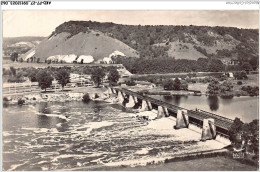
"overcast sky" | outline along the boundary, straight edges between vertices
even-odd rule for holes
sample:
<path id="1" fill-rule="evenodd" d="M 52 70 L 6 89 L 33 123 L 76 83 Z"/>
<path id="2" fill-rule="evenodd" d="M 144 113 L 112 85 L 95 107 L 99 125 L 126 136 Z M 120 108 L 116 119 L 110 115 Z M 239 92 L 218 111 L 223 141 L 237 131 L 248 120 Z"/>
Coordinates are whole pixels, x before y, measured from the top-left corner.
<path id="1" fill-rule="evenodd" d="M 25 11 L 17 10 L 11 10 L 7 11 L 3 11 L 3 37 L 37 36 L 49 36 L 53 30 L 54 31 L 56 27 L 64 22 L 72 20 L 89 20 L 103 22 L 112 22 L 120 24 L 140 25 L 190 25 L 223 26 L 243 28 L 253 28 L 255 29 L 259 27 L 259 11 L 237 10 L 232 10 L 218 11 L 208 10 L 192 11 L 188 10 L 156 11 L 103 11 L 91 10 L 77 11 L 61 10 L 57 11 L 37 10 L 29 10 Z"/>

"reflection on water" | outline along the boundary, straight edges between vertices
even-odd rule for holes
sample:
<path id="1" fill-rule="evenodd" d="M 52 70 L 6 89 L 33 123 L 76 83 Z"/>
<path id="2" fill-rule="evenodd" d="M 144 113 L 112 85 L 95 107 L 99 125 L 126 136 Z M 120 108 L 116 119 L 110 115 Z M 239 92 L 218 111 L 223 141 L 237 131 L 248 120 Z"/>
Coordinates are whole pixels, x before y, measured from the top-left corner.
<path id="1" fill-rule="evenodd" d="M 235 117 L 239 117 L 242 121 L 246 122 L 250 122 L 254 119 L 258 119 L 258 115 L 259 103 L 258 97 L 240 96 L 242 97 L 232 97 L 204 96 L 206 95 L 198 96 L 185 96 L 177 95 L 169 96 L 149 95 L 152 97 L 157 99 L 162 100 L 175 105 L 188 109 L 192 110 L 199 109 L 214 113 L 220 115 L 227 117 L 231 119 L 235 119 Z"/>
<path id="2" fill-rule="evenodd" d="M 212 112 L 213 111 L 217 111 L 219 107 L 219 101 L 217 96 L 208 96 L 207 101 L 208 99 L 208 104 Z"/>
<path id="3" fill-rule="evenodd" d="M 223 103 L 225 103 L 227 106 L 227 104 L 231 104 L 233 100 L 232 101 L 233 97 L 234 96 L 221 96 Z"/>

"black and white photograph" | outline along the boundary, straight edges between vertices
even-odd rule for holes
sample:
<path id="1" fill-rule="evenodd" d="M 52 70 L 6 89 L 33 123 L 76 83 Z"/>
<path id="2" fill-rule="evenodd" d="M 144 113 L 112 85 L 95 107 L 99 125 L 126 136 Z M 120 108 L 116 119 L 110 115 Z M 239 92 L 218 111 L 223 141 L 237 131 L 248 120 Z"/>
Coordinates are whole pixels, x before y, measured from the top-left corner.
<path id="1" fill-rule="evenodd" d="M 259 10 L 45 10 L 36 9 L 34 10 L 2 10 L 2 114 L 2 171 L 8 171 L 213 171 L 259 171 Z"/>

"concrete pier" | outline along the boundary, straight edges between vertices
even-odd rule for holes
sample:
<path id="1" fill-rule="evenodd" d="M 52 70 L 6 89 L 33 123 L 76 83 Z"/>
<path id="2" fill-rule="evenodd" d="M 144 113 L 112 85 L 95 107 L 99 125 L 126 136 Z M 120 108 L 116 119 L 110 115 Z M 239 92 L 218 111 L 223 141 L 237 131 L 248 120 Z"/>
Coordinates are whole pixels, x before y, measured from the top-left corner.
<path id="1" fill-rule="evenodd" d="M 108 87 L 108 94 L 113 94 L 112 88 Z"/>
<path id="2" fill-rule="evenodd" d="M 144 100 L 142 100 L 142 109 L 140 110 L 144 111 L 148 111 L 152 110 L 152 107 L 151 102 Z"/>
<path id="3" fill-rule="evenodd" d="M 119 90 L 118 92 L 118 99 L 119 103 L 123 103 L 124 102 L 124 98 L 121 92 Z"/>
<path id="4" fill-rule="evenodd" d="M 173 127 L 176 129 L 184 128 L 188 128 L 189 124 L 189 118 L 187 112 L 187 110 L 178 110 L 177 113 L 176 125 Z"/>
<path id="5" fill-rule="evenodd" d="M 129 108 L 130 108 L 134 107 L 137 102 L 137 98 L 131 95 L 129 95 L 129 101 L 130 102 L 126 103 L 126 107 Z"/>
<path id="6" fill-rule="evenodd" d="M 110 87 L 113 94 L 116 94 L 116 90 L 114 90 L 114 89 Z"/>
<path id="7" fill-rule="evenodd" d="M 215 139 L 216 137 L 216 127 L 214 123 L 215 122 L 214 119 L 208 118 L 210 119 L 204 119 L 203 121 L 203 125 L 202 132 L 201 141 L 207 141 L 205 140 Z"/>
<path id="8" fill-rule="evenodd" d="M 168 109 L 167 108 L 162 106 L 158 106 L 158 111 L 157 118 L 168 117 L 169 115 Z"/>

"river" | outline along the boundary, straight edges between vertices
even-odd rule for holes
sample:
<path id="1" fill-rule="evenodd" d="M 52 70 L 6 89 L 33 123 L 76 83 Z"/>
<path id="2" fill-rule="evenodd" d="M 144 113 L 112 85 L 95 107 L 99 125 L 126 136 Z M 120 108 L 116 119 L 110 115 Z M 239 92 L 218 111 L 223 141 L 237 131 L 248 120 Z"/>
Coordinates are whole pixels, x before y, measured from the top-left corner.
<path id="1" fill-rule="evenodd" d="M 96 168 L 103 165 L 110 166 L 114 166 L 139 164 L 146 164 L 150 162 L 162 161 L 174 155 L 192 151 L 203 151 L 223 147 L 223 145 L 214 143 L 216 141 L 200 142 L 200 133 L 188 132 L 188 129 L 173 131 L 174 120 L 170 118 L 165 118 L 150 122 L 140 121 L 135 118 L 135 114 L 126 112 L 122 106 L 98 101 L 91 101 L 88 103 L 73 101 L 71 102 L 45 102 L 23 106 L 11 105 L 3 108 L 3 113 L 2 117 L 3 123 L 3 170 L 32 170 L 36 171 L 41 170 L 68 170 L 81 168 L 88 169 Z"/>
<path id="2" fill-rule="evenodd" d="M 93 169 L 104 166 L 118 166 L 127 165 L 131 166 L 147 164 L 165 160 L 179 154 L 219 149 L 226 145 L 214 140 L 209 140 L 205 142 L 201 142 L 201 132 L 192 131 L 188 129 L 174 130 L 175 120 L 173 117 L 163 118 L 148 122 L 138 120 L 135 113 L 130 113 L 122 106 L 101 101 L 91 101 L 87 104 L 80 101 L 72 101 L 70 102 L 45 102 L 21 106 L 11 105 L 4 107 L 2 112 L 3 128 L 2 138 L 3 142 L 3 170 L 14 170 L 18 171 L 25 170 L 34 170 L 32 171 L 46 170 L 50 171 L 55 170 L 72 170 Z M 165 99 L 169 102 L 178 102 L 181 107 L 188 100 L 203 98 L 201 97 L 186 97 Z M 225 101 L 219 98 L 218 111 L 223 105 L 219 103 Z M 208 102 L 206 96 L 204 101 Z"/>
<path id="3" fill-rule="evenodd" d="M 205 111 L 210 112 L 227 117 L 231 119 L 235 119 L 235 117 L 241 118 L 240 119 L 244 122 L 250 122 L 255 119 L 258 119 L 259 109 L 259 97 L 251 97 L 247 96 L 235 97 L 226 98 L 217 96 L 204 96 L 206 95 L 198 96 L 184 96 L 180 95 L 170 96 L 166 96 L 152 95 L 151 97 L 168 102 L 169 103 L 191 110 L 200 109 Z"/>

